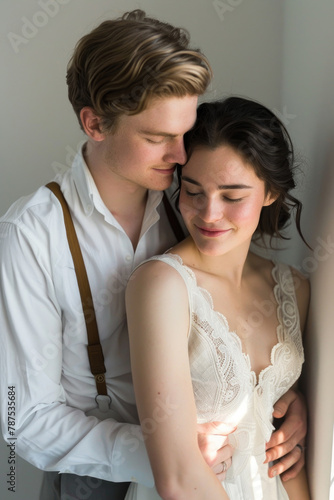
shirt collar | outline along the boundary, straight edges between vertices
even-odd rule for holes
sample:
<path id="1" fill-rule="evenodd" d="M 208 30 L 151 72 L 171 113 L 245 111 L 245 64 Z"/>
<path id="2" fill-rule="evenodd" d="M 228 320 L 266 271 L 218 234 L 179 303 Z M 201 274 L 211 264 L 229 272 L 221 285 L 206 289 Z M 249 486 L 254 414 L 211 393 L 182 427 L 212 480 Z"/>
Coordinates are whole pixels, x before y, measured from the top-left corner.
<path id="1" fill-rule="evenodd" d="M 85 146 L 84 144 L 81 149 L 77 153 L 74 159 L 72 166 L 72 172 L 73 178 L 78 194 L 80 200 L 82 204 L 84 211 L 87 216 L 91 215 L 94 209 L 94 191 L 98 192 L 95 183 L 83 156 L 83 149 Z"/>

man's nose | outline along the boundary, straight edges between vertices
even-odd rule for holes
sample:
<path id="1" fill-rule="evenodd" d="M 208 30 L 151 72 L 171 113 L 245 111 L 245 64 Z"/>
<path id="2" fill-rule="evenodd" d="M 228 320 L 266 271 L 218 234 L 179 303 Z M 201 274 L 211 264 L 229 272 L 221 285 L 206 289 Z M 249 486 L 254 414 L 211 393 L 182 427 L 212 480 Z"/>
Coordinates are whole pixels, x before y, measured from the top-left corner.
<path id="1" fill-rule="evenodd" d="M 166 155 L 165 159 L 170 163 L 177 163 L 181 165 L 185 164 L 187 160 L 187 156 L 184 145 L 183 137 L 179 139 L 175 139 L 171 145 L 170 143 L 170 147 Z"/>

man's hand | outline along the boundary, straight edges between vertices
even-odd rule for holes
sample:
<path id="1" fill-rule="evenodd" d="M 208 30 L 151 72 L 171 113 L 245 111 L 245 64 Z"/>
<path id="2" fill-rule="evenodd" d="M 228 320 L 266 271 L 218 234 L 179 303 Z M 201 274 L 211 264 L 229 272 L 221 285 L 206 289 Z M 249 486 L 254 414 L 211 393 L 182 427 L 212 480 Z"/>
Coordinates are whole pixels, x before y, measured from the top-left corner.
<path id="1" fill-rule="evenodd" d="M 197 428 L 198 432 L 198 441 L 199 447 L 204 459 L 216 475 L 221 482 L 225 479 L 226 471 L 230 466 L 232 462 L 233 447 L 229 445 L 228 439 L 228 435 L 236 430 L 237 427 L 219 422 L 210 422 L 212 423 L 198 424 Z"/>
<path id="2" fill-rule="evenodd" d="M 269 476 L 272 477 L 281 473 L 282 480 L 286 481 L 295 477 L 300 471 L 305 464 L 304 449 L 304 441 L 307 429 L 307 413 L 305 401 L 301 393 L 290 390 L 279 399 L 275 405 L 273 414 L 274 418 L 285 418 L 280 428 L 272 434 L 272 436 L 266 446 L 267 451 L 266 456 L 266 463 L 277 460 L 279 461 L 269 468 Z"/>

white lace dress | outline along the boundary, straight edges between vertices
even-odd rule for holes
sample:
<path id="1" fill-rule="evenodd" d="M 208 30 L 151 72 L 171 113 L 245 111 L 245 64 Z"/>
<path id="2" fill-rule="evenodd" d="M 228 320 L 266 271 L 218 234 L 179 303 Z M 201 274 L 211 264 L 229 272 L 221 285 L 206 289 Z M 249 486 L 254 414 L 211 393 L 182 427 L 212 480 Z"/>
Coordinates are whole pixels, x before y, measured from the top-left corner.
<path id="1" fill-rule="evenodd" d="M 287 500 L 288 496 L 279 477 L 268 478 L 268 464 L 263 464 L 265 457 L 265 444 L 269 439 L 273 430 L 272 419 L 273 405 L 294 383 L 300 375 L 304 358 L 298 311 L 291 271 L 287 265 L 275 262 L 272 273 L 275 284 L 273 292 L 277 305 L 277 315 L 279 323 L 277 330 L 277 344 L 273 347 L 271 355 L 271 364 L 260 373 L 257 381 L 256 375 L 251 369 L 249 357 L 242 352 L 241 342 L 236 333 L 230 331 L 226 318 L 214 309 L 210 293 L 197 285 L 193 271 L 183 264 L 181 258 L 174 254 L 165 254 L 154 258 L 163 261 L 178 271 L 184 280 L 188 291 L 191 320 L 191 329 L 189 337 L 189 360 L 199 423 L 214 421 L 237 424 L 237 429 L 230 437 L 230 441 L 235 448 L 232 464 L 227 473 L 223 486 L 231 500 Z M 156 500 L 161 498 L 155 490 L 133 483 L 130 487 L 126 500 Z"/>

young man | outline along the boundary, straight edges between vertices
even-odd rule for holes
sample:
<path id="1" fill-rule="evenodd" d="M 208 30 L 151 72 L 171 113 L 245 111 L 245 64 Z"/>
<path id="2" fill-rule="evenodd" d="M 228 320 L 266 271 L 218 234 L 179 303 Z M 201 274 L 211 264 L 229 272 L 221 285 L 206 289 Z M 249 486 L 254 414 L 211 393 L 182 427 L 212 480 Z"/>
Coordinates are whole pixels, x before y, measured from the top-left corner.
<path id="1" fill-rule="evenodd" d="M 0 221 L 1 288 L 1 421 L 5 439 L 9 440 L 7 407 L 9 386 L 15 397 L 15 426 L 16 452 L 42 470 L 57 472 L 44 483 L 41 498 L 78 498 L 86 492 L 90 498 L 124 498 L 128 482 L 132 480 L 151 485 L 153 481 L 137 416 L 131 378 L 124 301 L 124 290 L 129 276 L 136 265 L 153 254 L 160 253 L 177 242 L 163 202 L 163 193 L 172 183 L 175 164 L 186 162 L 182 136 L 195 122 L 198 96 L 204 93 L 210 81 L 211 71 L 206 58 L 197 50 L 188 49 L 188 35 L 183 31 L 145 16 L 142 11 L 133 11 L 116 20 L 105 22 L 79 41 L 68 69 L 67 78 L 69 98 L 88 139 L 69 171 L 56 178 L 69 206 L 79 241 L 89 280 L 106 370 L 105 377 L 107 395 L 97 395 L 96 381 L 91 372 L 87 351 L 87 333 L 73 261 L 68 245 L 61 206 L 49 189 L 43 186 L 34 194 L 17 202 Z M 290 391 L 280 403 L 284 414 L 288 410 L 285 426 L 273 438 L 269 459 L 284 458 L 275 468 L 279 474 L 295 463 L 295 468 L 301 467 L 303 460 L 295 446 L 305 437 L 306 421 L 304 406 L 298 395 Z M 222 423 L 221 427 L 209 426 L 199 427 L 199 445 L 205 458 L 220 477 L 230 464 L 232 451 L 223 437 L 231 430 Z M 156 421 L 147 423 L 152 429 L 173 411 L 173 402 L 157 399 Z M 211 433 L 217 437 L 213 445 Z"/>

